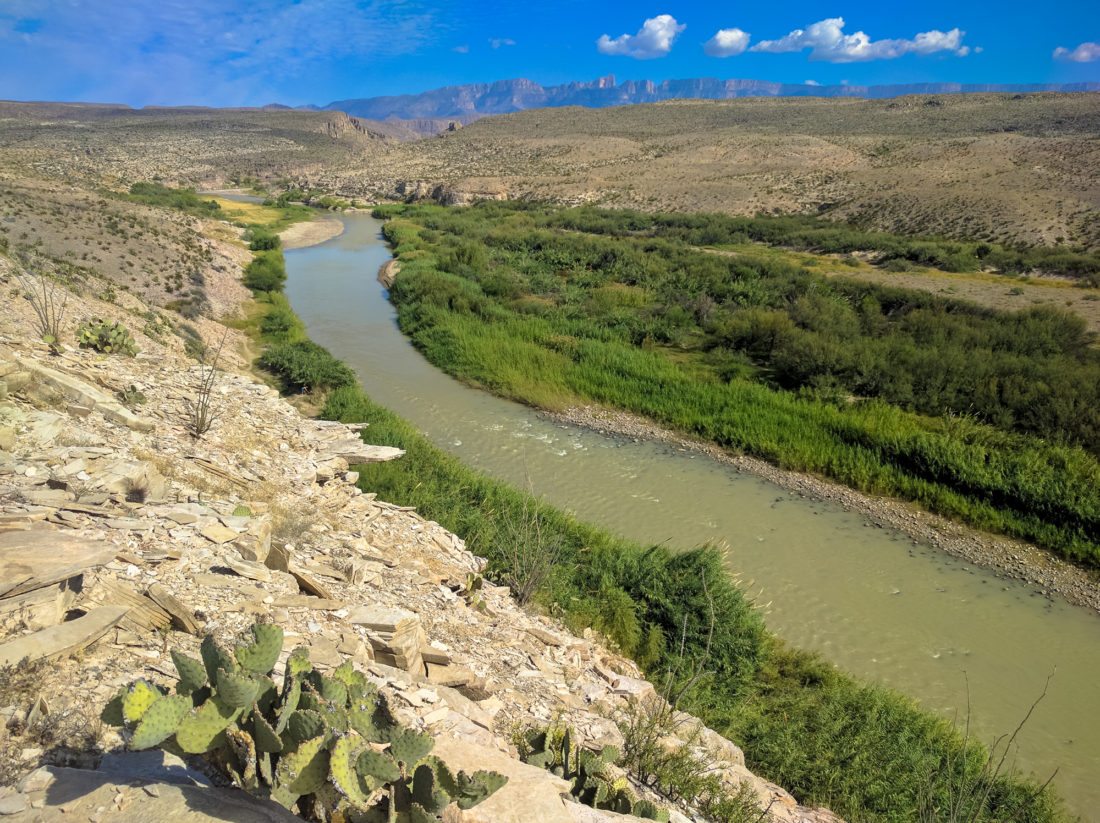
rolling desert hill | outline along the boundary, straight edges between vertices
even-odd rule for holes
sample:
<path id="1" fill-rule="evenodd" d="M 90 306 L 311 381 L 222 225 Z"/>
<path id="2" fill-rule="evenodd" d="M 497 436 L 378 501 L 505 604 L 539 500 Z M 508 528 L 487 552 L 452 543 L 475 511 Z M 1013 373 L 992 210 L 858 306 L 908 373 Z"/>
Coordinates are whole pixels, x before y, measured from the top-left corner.
<path id="1" fill-rule="evenodd" d="M 599 109 L 572 107 L 536 109 L 486 118 L 459 130 L 414 143 L 387 144 L 349 168 L 328 168 L 310 183 L 352 195 L 386 192 L 402 197 L 434 195 L 452 203 L 483 197 L 516 197 L 665 211 L 715 211 L 741 215 L 763 212 L 823 212 L 904 233 L 933 233 L 1011 241 L 1100 245 L 1100 94 L 1011 94 L 919 95 L 882 100 L 803 98 L 674 101 Z"/>

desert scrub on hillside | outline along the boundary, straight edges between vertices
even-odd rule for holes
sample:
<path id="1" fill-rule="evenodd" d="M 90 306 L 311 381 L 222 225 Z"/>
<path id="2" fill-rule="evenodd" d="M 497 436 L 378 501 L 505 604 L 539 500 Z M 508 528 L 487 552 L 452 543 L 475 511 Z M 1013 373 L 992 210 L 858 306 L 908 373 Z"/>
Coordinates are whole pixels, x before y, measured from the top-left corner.
<path id="1" fill-rule="evenodd" d="M 35 315 L 35 329 L 41 339 L 56 353 L 60 351 L 61 327 L 67 306 L 68 294 L 57 282 L 40 275 L 36 277 L 28 271 L 21 274 L 16 273 L 16 280 L 23 295 L 29 302 Z"/>

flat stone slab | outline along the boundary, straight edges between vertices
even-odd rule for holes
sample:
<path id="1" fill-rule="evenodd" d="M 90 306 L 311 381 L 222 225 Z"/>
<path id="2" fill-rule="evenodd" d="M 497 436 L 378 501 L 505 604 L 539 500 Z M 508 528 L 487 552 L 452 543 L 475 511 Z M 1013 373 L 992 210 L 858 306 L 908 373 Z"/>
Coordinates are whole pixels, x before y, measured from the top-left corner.
<path id="1" fill-rule="evenodd" d="M 90 771 L 51 766 L 46 768 L 52 779 L 47 788 L 27 793 L 31 808 L 5 818 L 13 823 L 66 823 L 101 819 L 106 823 L 206 823 L 301 823 L 301 819 L 275 803 L 253 797 L 243 791 L 147 780 L 140 771 L 131 777 L 125 773 Z M 32 808 L 39 800 L 43 803 L 42 808 Z"/>
<path id="2" fill-rule="evenodd" d="M 151 419 L 137 416 L 128 410 L 109 394 L 79 378 L 44 367 L 34 360 L 16 357 L 16 360 L 23 368 L 37 376 L 40 382 L 56 390 L 73 402 L 89 409 L 96 409 L 107 419 L 136 431 L 148 432 L 153 429 L 154 423 Z"/>
<path id="3" fill-rule="evenodd" d="M 130 609 L 125 606 L 105 606 L 92 610 L 78 619 L 47 628 L 15 639 L 0 645 L 0 666 L 13 665 L 28 657 L 31 662 L 44 659 L 51 659 L 74 653 L 96 641 L 112 627 L 119 623 Z"/>
<path id="4" fill-rule="evenodd" d="M 319 459 L 323 460 L 338 457 L 343 459 L 350 465 L 364 464 L 391 461 L 404 455 L 406 451 L 393 447 L 380 446 L 366 444 L 356 436 L 327 443 L 319 450 Z"/>
<path id="5" fill-rule="evenodd" d="M 396 607 L 390 607 L 378 604 L 371 604 L 357 607 L 350 612 L 347 618 L 348 622 L 364 626 L 373 631 L 393 633 L 403 630 L 407 630 L 419 623 L 419 616 L 413 612 Z"/>
<path id="6" fill-rule="evenodd" d="M 17 595 L 67 579 L 88 569 L 106 564 L 114 558 L 117 548 L 107 543 L 74 536 L 61 531 L 13 531 L 0 533 L 0 597 Z"/>
<path id="7" fill-rule="evenodd" d="M 546 770 L 525 764 L 498 751 L 461 739 L 442 739 L 437 741 L 432 753 L 444 760 L 455 771 L 461 770 L 471 774 L 480 769 L 496 771 L 509 777 L 508 783 L 486 800 L 470 809 L 461 812 L 453 804 L 444 811 L 443 820 L 447 823 L 528 823 L 533 820 L 542 823 L 574 823 L 560 795 L 564 792 L 567 796 L 571 784 Z"/>
<path id="8" fill-rule="evenodd" d="M 238 532 L 218 523 L 214 523 L 200 530 L 200 534 L 216 544 L 220 545 L 233 540 L 240 536 Z"/>

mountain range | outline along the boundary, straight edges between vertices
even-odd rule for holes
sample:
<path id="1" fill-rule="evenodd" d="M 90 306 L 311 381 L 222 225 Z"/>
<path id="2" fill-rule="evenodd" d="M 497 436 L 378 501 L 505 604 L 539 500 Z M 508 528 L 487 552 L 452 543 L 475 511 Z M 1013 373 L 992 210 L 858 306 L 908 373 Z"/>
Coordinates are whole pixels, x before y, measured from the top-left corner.
<path id="1" fill-rule="evenodd" d="M 613 74 L 588 82 L 575 82 L 549 87 L 523 78 L 497 81 L 492 83 L 451 86 L 416 94 L 339 100 L 323 106 L 301 106 L 311 110 L 339 110 L 351 115 L 377 120 L 450 118 L 465 123 L 487 116 L 541 107 L 580 106 L 594 108 L 655 102 L 672 99 L 727 99 L 743 97 L 836 97 L 885 98 L 916 94 L 1070 92 L 1100 92 L 1100 82 L 1086 82 L 1067 84 L 986 84 L 922 83 L 874 86 L 787 84 L 759 80 L 703 78 L 668 80 L 657 83 L 647 80 L 617 82 Z"/>

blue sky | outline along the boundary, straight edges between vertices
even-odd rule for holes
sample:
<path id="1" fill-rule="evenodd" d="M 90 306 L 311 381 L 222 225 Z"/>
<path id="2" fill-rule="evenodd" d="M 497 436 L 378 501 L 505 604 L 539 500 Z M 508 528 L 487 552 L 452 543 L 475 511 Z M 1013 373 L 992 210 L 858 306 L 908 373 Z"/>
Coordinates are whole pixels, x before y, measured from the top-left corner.
<path id="1" fill-rule="evenodd" d="M 1100 2 L 1049 0 L 1041 5 L 1010 1 L 993 4 L 934 1 L 898 5 L 862 0 L 801 1 L 744 6 L 676 0 L 646 3 L 563 0 L 554 3 L 445 0 L 5 0 L 0 5 L 0 99 L 120 102 L 132 105 L 243 105 L 324 103 L 346 98 L 417 92 L 441 86 L 523 77 L 548 85 L 614 74 L 619 80 L 711 77 L 860 85 L 939 81 L 1008 83 L 1100 81 Z"/>

